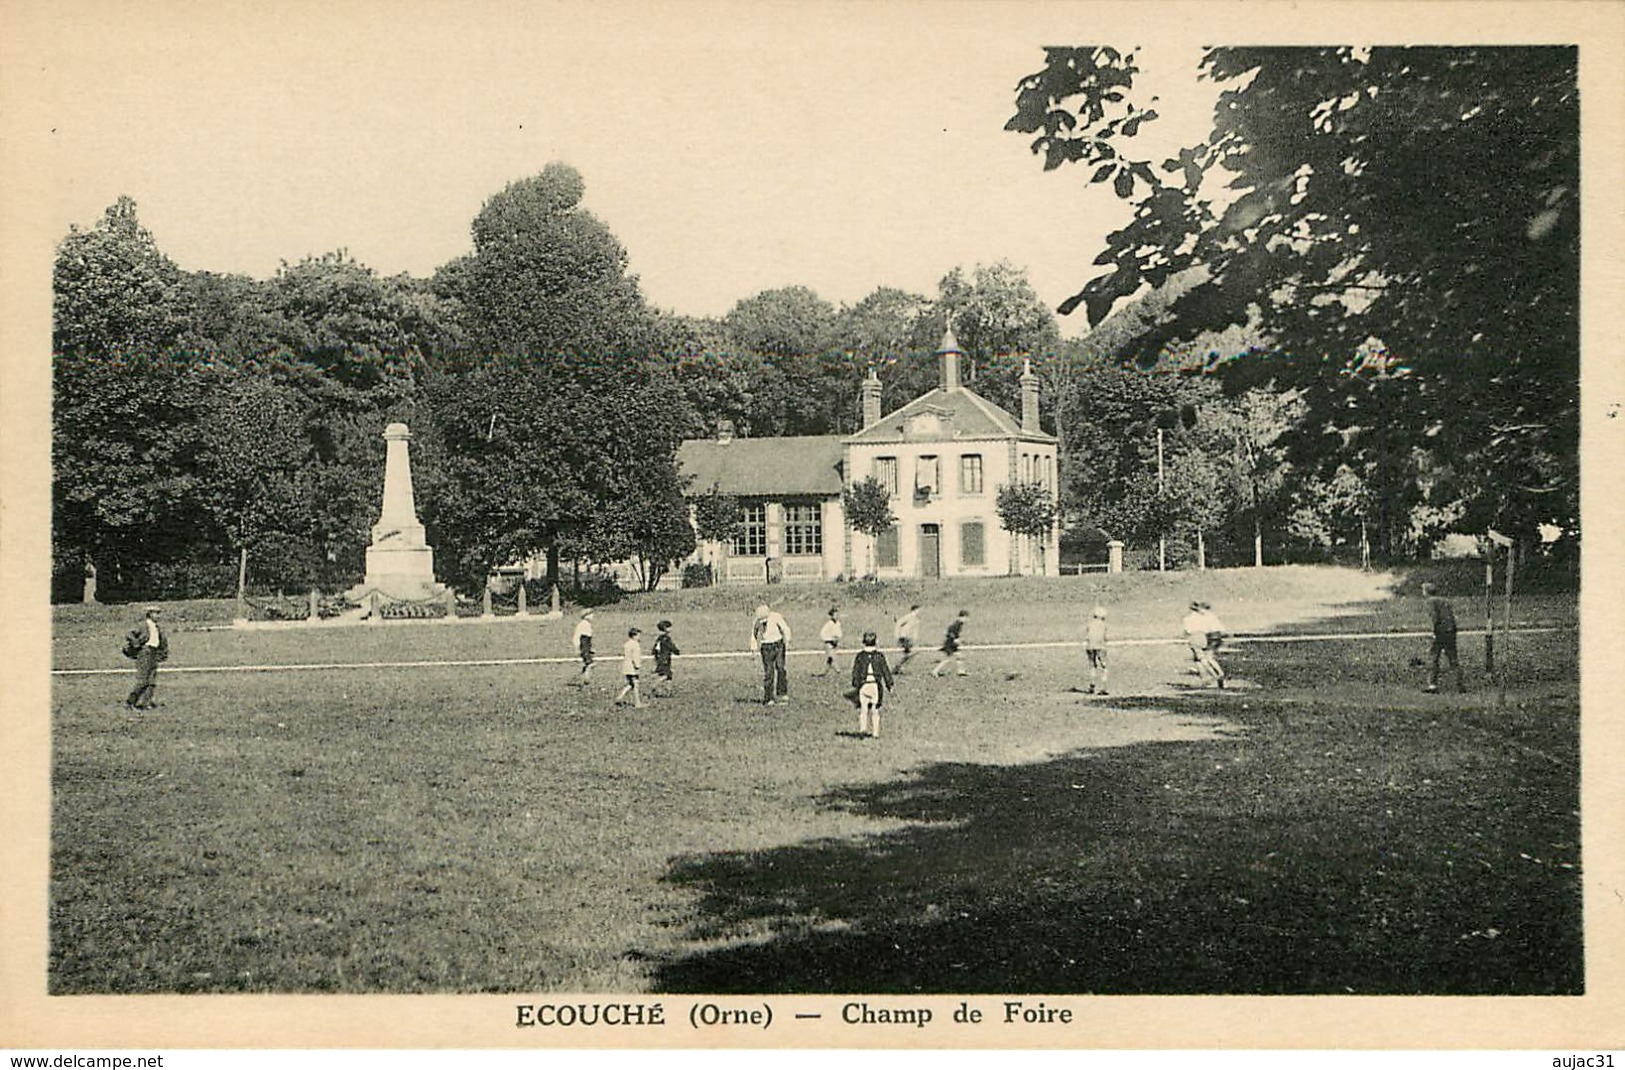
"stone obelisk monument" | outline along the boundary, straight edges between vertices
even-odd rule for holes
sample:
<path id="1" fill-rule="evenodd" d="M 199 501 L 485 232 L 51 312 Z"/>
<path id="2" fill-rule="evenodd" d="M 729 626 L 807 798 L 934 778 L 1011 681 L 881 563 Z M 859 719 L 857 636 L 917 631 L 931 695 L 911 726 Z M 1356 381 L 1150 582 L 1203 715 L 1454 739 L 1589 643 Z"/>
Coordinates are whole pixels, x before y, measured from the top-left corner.
<path id="1" fill-rule="evenodd" d="M 359 600 L 377 592 L 391 599 L 420 600 L 442 596 L 446 588 L 434 580 L 433 551 L 426 543 L 425 530 L 416 513 L 408 450 L 411 434 L 404 423 L 391 423 L 383 433 L 387 446 L 381 515 L 372 528 L 371 543 L 366 552 L 366 579 L 349 596 Z"/>

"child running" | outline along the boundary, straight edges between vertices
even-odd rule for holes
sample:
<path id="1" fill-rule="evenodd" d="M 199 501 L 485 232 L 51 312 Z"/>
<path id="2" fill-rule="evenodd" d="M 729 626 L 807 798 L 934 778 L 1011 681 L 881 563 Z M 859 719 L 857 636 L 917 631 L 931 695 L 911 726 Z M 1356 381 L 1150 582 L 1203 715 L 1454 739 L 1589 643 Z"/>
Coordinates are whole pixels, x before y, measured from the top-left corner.
<path id="1" fill-rule="evenodd" d="M 1108 660 L 1107 610 L 1101 606 L 1095 606 L 1087 627 L 1085 648 L 1090 673 L 1089 694 L 1109 695 L 1107 690 Z"/>
<path id="2" fill-rule="evenodd" d="M 1217 643 L 1211 633 L 1219 632 L 1218 639 L 1222 641 L 1222 627 L 1204 602 L 1192 602 L 1182 624 L 1187 644 L 1191 652 L 1199 673 L 1203 678 L 1213 680 L 1218 688 L 1224 689 L 1225 675 L 1215 656 Z"/>
<path id="3" fill-rule="evenodd" d="M 674 681 L 672 657 L 681 653 L 671 636 L 672 622 L 668 620 L 660 620 L 657 625 L 658 634 L 651 650 L 655 660 L 655 674 L 657 681 L 663 680 L 669 685 Z"/>
<path id="4" fill-rule="evenodd" d="M 639 638 L 641 630 L 634 626 L 628 630 L 628 638 L 623 647 L 622 670 L 626 683 L 615 699 L 613 705 L 620 706 L 624 704 L 623 700 L 630 694 L 635 708 L 643 708 L 647 705 L 642 701 L 639 680 L 641 670 L 642 650 Z"/>
<path id="5" fill-rule="evenodd" d="M 879 738 L 881 727 L 881 711 L 885 693 L 893 687 L 892 673 L 884 655 L 877 647 L 877 634 L 868 630 L 862 637 L 863 648 L 854 658 L 852 673 L 852 687 L 856 689 L 860 715 L 858 735 Z"/>
<path id="6" fill-rule="evenodd" d="M 968 675 L 962 657 L 962 635 L 964 626 L 970 615 L 968 610 L 961 609 L 954 620 L 949 624 L 941 650 L 943 657 L 933 669 L 933 676 L 940 677 L 947 666 L 952 662 L 959 677 Z"/>
<path id="7" fill-rule="evenodd" d="M 894 670 L 900 675 L 905 665 L 912 658 L 920 624 L 920 606 L 914 603 L 907 612 L 896 620 L 894 626 L 895 639 L 903 654 Z"/>
<path id="8" fill-rule="evenodd" d="M 838 607 L 832 606 L 828 612 L 828 618 L 822 627 L 820 633 L 820 639 L 824 645 L 826 656 L 826 663 L 823 669 L 815 675 L 823 676 L 828 674 L 833 668 L 835 653 L 840 643 L 843 633 L 842 626 L 838 618 Z"/>

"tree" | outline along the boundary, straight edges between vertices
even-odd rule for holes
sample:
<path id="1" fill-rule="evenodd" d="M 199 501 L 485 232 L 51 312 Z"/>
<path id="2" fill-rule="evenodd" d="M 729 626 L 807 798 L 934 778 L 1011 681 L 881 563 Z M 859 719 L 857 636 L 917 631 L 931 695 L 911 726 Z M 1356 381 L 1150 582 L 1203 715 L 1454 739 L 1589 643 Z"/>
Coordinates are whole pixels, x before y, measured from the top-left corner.
<path id="1" fill-rule="evenodd" d="M 843 503 L 846 520 L 852 529 L 870 538 L 868 576 L 875 573 L 873 541 L 894 525 L 897 519 L 890 509 L 890 492 L 872 475 L 862 481 L 850 484 L 843 490 Z"/>
<path id="2" fill-rule="evenodd" d="M 862 374 L 853 354 L 836 346 L 836 309 L 805 286 L 793 286 L 762 292 L 737 303 L 723 320 L 731 350 L 747 358 L 734 364 L 750 372 L 750 390 L 760 411 L 774 414 L 773 435 L 825 435 L 856 429 L 858 383 Z"/>
<path id="3" fill-rule="evenodd" d="M 744 516 L 738 497 L 721 492 L 719 485 L 714 484 L 708 490 L 689 499 L 695 534 L 699 540 L 720 545 L 724 558 L 742 526 Z M 712 583 L 722 566 L 720 561 L 714 559 L 707 563 L 712 571 Z"/>
<path id="4" fill-rule="evenodd" d="M 103 597 L 140 594 L 140 570 L 150 562 L 186 560 L 200 546 L 210 528 L 197 500 L 197 461 L 200 448 L 199 420 L 207 405 L 207 393 L 196 363 L 177 353 L 100 355 L 72 352 L 57 354 L 53 361 L 52 452 L 52 528 L 54 555 L 60 567 L 77 572 L 88 561 L 97 566 Z"/>
<path id="5" fill-rule="evenodd" d="M 1053 315 L 1039 298 L 1023 269 L 1004 261 L 990 265 L 977 265 L 969 275 L 957 266 L 939 282 L 938 311 L 951 326 L 968 359 L 967 376 L 987 399 L 1012 412 L 1020 412 L 1019 376 L 1024 358 L 1032 358 L 1040 375 L 1049 379 L 1052 392 L 1056 389 L 1061 368 L 1053 359 L 1059 347 L 1059 332 Z"/>
<path id="6" fill-rule="evenodd" d="M 934 313 L 933 303 L 925 296 L 882 286 L 852 305 L 841 308 L 835 326 L 838 347 L 852 355 L 852 367 L 863 375 L 870 366 L 875 367 L 883 388 L 882 411 L 892 411 L 937 386 L 938 370 L 934 354 L 942 335 L 942 319 Z"/>
<path id="7" fill-rule="evenodd" d="M 556 583 L 558 554 L 564 543 L 599 561 L 641 546 L 655 561 L 677 527 L 674 515 L 687 527 L 687 507 L 678 490 L 675 451 L 688 424 L 677 386 L 665 369 L 655 366 L 607 368 L 588 378 L 563 365 L 512 358 L 461 372 L 436 374 L 426 379 L 421 406 L 429 426 L 423 452 L 429 472 L 422 494 L 424 526 L 432 528 L 450 576 L 464 584 L 480 584 L 491 568 L 548 553 L 550 579 Z"/>
<path id="8" fill-rule="evenodd" d="M 53 273 L 53 559 L 68 575 L 79 576 L 88 562 L 97 566 L 104 594 L 125 595 L 141 589 L 140 569 L 151 562 L 184 560 L 195 551 L 205 529 L 196 499 L 197 420 L 207 401 L 196 359 L 175 347 L 186 326 L 187 300 L 180 270 L 158 250 L 152 235 L 139 225 L 134 201 L 121 196 L 90 231 L 73 228 L 58 246 Z"/>
<path id="9" fill-rule="evenodd" d="M 426 349 L 436 341 L 432 300 L 406 279 L 384 279 L 340 250 L 320 257 L 310 257 L 291 265 L 284 263 L 265 290 L 266 333 L 286 350 L 318 368 L 338 382 L 365 389 L 393 383 L 397 390 L 406 390 L 424 361 Z"/>
<path id="10" fill-rule="evenodd" d="M 627 274 L 627 253 L 605 224 L 578 206 L 586 187 L 579 172 L 564 163 L 551 163 L 538 175 L 514 182 L 486 201 L 472 223 L 474 252 L 439 269 L 433 290 L 454 312 L 452 323 L 461 341 L 460 352 L 447 354 L 460 363 L 478 362 L 493 354 L 554 359 L 575 367 L 640 358 L 655 348 L 654 322 L 634 277 Z"/>
<path id="11" fill-rule="evenodd" d="M 53 277 L 53 353 L 69 355 L 159 354 L 173 345 L 186 327 L 187 309 L 180 268 L 158 250 L 154 238 L 138 221 L 136 203 L 122 195 L 89 232 L 73 227 L 57 248 Z"/>
<path id="12" fill-rule="evenodd" d="M 1063 315 L 1081 304 L 1098 324 L 1117 301 L 1200 268 L 1202 277 L 1172 302 L 1166 323 L 1139 336 L 1136 355 L 1150 361 L 1172 340 L 1231 325 L 1254 322 L 1274 345 L 1227 362 L 1224 374 L 1301 391 L 1312 424 L 1356 431 L 1386 424 L 1385 466 L 1417 449 L 1453 461 L 1466 521 L 1524 533 L 1547 521 L 1573 532 L 1578 524 L 1578 109 L 1576 51 L 1573 47 L 1375 48 L 1215 48 L 1203 54 L 1201 71 L 1224 87 L 1209 139 L 1159 163 L 1135 155 L 1133 137 L 1157 113 L 1134 102 L 1135 56 L 1109 47 L 1048 48 L 1044 69 L 1022 80 L 1008 129 L 1030 134 L 1048 169 L 1076 162 L 1135 206 L 1132 223 L 1110 235 L 1096 263 L 1108 269 L 1060 307 Z M 1375 339 L 1393 358 L 1388 385 L 1347 408 L 1339 378 L 1359 369 L 1362 349 Z M 1407 511 L 1385 505 L 1384 543 L 1408 528 Z M 1221 192 L 1203 187 L 1220 170 L 1234 175 Z M 1403 488 L 1377 481 L 1379 499 Z"/>
<path id="13" fill-rule="evenodd" d="M 1011 534 L 1037 540 L 1042 548 L 1053 530 L 1057 517 L 1054 499 L 1048 487 L 1041 481 L 1007 483 L 1000 487 L 996 501 L 996 507 L 1002 527 Z"/>
<path id="14" fill-rule="evenodd" d="M 681 492 L 674 464 L 639 464 L 627 469 L 615 491 L 578 532 L 567 539 L 574 555 L 598 565 L 631 559 L 643 590 L 652 591 L 672 565 L 694 552 L 697 536 L 689 518 L 688 505 Z"/>

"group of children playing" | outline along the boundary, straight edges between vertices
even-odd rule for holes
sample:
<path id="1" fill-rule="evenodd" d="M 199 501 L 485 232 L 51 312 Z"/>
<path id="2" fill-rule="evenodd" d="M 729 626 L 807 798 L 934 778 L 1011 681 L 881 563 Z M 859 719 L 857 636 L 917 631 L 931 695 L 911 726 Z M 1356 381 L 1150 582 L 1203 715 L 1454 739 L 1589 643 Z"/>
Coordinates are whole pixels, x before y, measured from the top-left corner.
<path id="1" fill-rule="evenodd" d="M 847 698 L 859 708 L 859 736 L 878 737 L 885 695 L 895 687 L 895 674 L 900 674 L 914 655 L 920 624 L 920 606 L 916 604 L 894 621 L 894 638 L 902 653 L 894 670 L 878 647 L 878 636 L 873 630 L 863 632 L 861 649 L 854 658 Z M 1215 656 L 1224 633 L 1209 604 L 1194 601 L 1182 625 L 1199 672 L 1223 689 L 1226 677 Z M 1106 608 L 1095 605 L 1085 631 L 1085 651 L 1089 672 L 1088 694 L 1108 695 L 1109 648 Z M 630 695 L 634 708 L 646 708 L 641 687 L 643 656 L 640 628 L 632 626 L 622 647 L 621 668 L 625 683 L 612 704 L 622 706 Z M 962 656 L 964 628 L 971 614 L 962 608 L 948 626 L 940 651 L 942 655 L 931 674 L 938 678 L 951 666 L 959 677 L 968 675 Z M 656 686 L 673 682 L 673 657 L 681 653 L 672 637 L 672 621 L 660 620 L 651 653 L 654 657 Z M 583 610 L 571 638 L 582 664 L 572 686 L 585 687 L 590 683 L 593 661 L 593 609 Z M 838 606 L 830 608 L 819 635 L 825 654 L 824 668 L 814 675 L 825 676 L 832 672 L 843 635 Z M 766 607 L 759 607 L 755 635 L 759 635 Z"/>
<path id="2" fill-rule="evenodd" d="M 878 737 L 880 730 L 880 712 L 886 693 L 895 687 L 894 671 L 879 648 L 877 633 L 867 630 L 862 637 L 862 648 L 854 658 L 849 697 L 860 710 L 859 736 Z M 640 627 L 630 627 L 623 645 L 620 667 L 625 683 L 612 705 L 623 706 L 630 695 L 634 708 L 645 708 L 641 683 L 643 652 Z M 571 686 L 589 686 L 594 662 L 594 610 L 583 610 L 571 639 L 582 665 Z M 655 657 L 655 681 L 673 682 L 673 657 L 681 653 L 672 637 L 672 621 L 660 620 L 651 654 Z M 948 627 L 942 649 L 943 657 L 932 672 L 937 677 L 951 664 L 960 676 L 968 675 L 961 657 L 963 629 L 970 613 L 962 609 Z M 898 674 L 913 656 L 920 624 L 920 605 L 914 605 L 895 621 L 894 634 L 902 653 L 895 670 Z M 825 651 L 825 666 L 817 675 L 827 675 L 834 667 L 835 656 L 843 636 L 838 607 L 831 607 L 819 635 Z M 761 634 L 760 619 L 754 634 Z"/>
<path id="3" fill-rule="evenodd" d="M 622 648 L 621 670 L 626 682 L 612 703 L 617 706 L 623 705 L 630 694 L 634 708 L 646 708 L 641 689 L 641 675 L 643 656 L 640 628 L 633 626 L 628 629 L 627 638 Z M 589 685 L 594 658 L 593 643 L 594 631 L 593 624 L 594 610 L 583 610 L 572 636 L 572 644 L 576 647 L 582 666 L 572 685 L 582 687 Z M 657 635 L 652 650 L 655 661 L 655 679 L 669 684 L 674 680 L 672 658 L 681 653 L 671 636 L 672 621 L 662 620 L 657 623 Z"/>

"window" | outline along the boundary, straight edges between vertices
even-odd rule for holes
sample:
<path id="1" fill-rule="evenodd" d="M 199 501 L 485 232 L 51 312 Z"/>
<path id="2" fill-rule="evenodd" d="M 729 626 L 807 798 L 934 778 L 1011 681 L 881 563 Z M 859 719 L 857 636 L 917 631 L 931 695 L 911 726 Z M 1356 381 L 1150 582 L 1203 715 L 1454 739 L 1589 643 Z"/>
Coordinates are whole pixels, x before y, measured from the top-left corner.
<path id="1" fill-rule="evenodd" d="M 961 525 L 960 536 L 960 559 L 963 566 L 979 566 L 985 564 L 985 531 L 983 522 L 967 522 Z"/>
<path id="2" fill-rule="evenodd" d="M 898 461 L 896 457 L 877 457 L 875 463 L 874 474 L 875 478 L 886 490 L 891 497 L 898 497 Z"/>
<path id="3" fill-rule="evenodd" d="M 923 455 L 918 458 L 916 469 L 915 492 L 917 496 L 923 496 L 941 493 L 939 458 L 933 455 Z"/>
<path id="4" fill-rule="evenodd" d="M 785 506 L 785 552 L 787 556 L 813 556 L 822 554 L 822 510 L 818 503 L 804 504 L 790 504 Z"/>
<path id="5" fill-rule="evenodd" d="M 761 557 L 766 555 L 767 540 L 766 505 L 760 502 L 741 504 L 741 524 L 733 543 L 733 553 L 738 556 Z"/>
<path id="6" fill-rule="evenodd" d="M 876 539 L 875 547 L 877 568 L 896 568 L 900 566 L 900 544 L 899 529 L 895 524 L 881 533 Z"/>
<path id="7" fill-rule="evenodd" d="M 960 457 L 960 493 L 964 495 L 979 495 L 983 493 L 983 468 L 981 454 L 967 454 Z"/>

